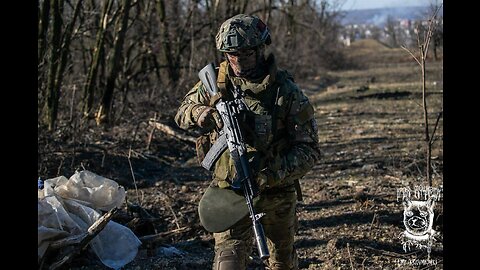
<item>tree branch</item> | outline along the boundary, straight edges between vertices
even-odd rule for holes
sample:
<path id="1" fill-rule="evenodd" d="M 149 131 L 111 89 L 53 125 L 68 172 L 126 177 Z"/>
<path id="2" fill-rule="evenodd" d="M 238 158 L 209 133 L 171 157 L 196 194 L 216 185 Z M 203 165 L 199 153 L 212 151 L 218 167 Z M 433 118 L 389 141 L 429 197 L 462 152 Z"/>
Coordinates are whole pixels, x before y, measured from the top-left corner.
<path id="1" fill-rule="evenodd" d="M 68 246 L 74 246 L 72 250 L 66 255 L 58 261 L 52 264 L 49 268 L 51 270 L 59 269 L 61 266 L 70 261 L 84 249 L 90 242 L 90 241 L 102 231 L 114 215 L 119 209 L 115 207 L 105 214 L 90 226 L 86 232 L 80 235 L 75 236 L 66 238 L 56 241 L 51 244 L 49 248 L 59 249 Z M 68 249 L 61 249 L 65 252 L 68 252 Z"/>

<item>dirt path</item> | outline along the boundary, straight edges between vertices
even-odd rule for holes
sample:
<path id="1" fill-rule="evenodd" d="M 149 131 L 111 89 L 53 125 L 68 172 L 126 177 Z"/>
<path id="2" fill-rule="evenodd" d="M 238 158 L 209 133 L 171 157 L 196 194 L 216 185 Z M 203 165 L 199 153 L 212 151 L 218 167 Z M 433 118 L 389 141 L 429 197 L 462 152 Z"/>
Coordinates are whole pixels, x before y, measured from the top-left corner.
<path id="1" fill-rule="evenodd" d="M 417 104 L 419 100 L 419 92 L 411 89 L 407 90 L 370 85 L 369 89 L 361 92 L 355 89 L 341 91 L 335 90 L 323 92 L 314 96 L 317 107 L 317 117 L 320 129 L 319 133 L 324 157 L 302 181 L 306 198 L 299 208 L 300 228 L 297 240 L 301 268 L 310 269 L 419 269 L 414 265 L 409 265 L 411 259 L 419 260 L 427 258 L 425 250 L 404 251 L 399 237 L 405 229 L 403 222 L 403 206 L 396 193 L 401 187 L 412 187 L 426 184 L 417 179 L 424 167 L 423 156 L 421 121 L 421 111 Z M 442 139 L 436 143 L 434 154 L 434 187 L 442 184 Z M 423 267 L 432 266 L 432 269 L 443 269 L 442 260 L 443 245 L 437 243 L 432 248 L 430 263 L 425 263 Z M 442 203 L 436 205 L 434 228 L 441 231 Z M 441 95 L 432 95 L 429 100 L 432 111 L 438 111 L 441 105 Z"/>
<path id="2" fill-rule="evenodd" d="M 440 242 L 433 244 L 429 262 L 420 261 L 427 258 L 427 251 L 414 248 L 405 253 L 399 236 L 405 229 L 403 222 L 403 205 L 396 195 L 399 188 L 425 184 L 419 180 L 424 167 L 421 126 L 422 113 L 418 106 L 419 95 L 418 91 L 371 85 L 368 90 L 359 92 L 355 88 L 313 92 L 307 92 L 315 103 L 323 159 L 301 180 L 305 200 L 298 206 L 299 228 L 296 241 L 301 269 L 419 269 L 415 262 L 431 269 L 443 269 L 442 259 L 443 247 Z M 170 181 L 157 182 L 156 187 L 143 189 L 145 200 L 145 207 L 165 218 L 164 231 L 172 230 L 179 226 L 193 225 L 191 232 L 170 239 L 162 246 L 157 247 L 155 256 L 148 257 L 145 250 L 141 251 L 137 260 L 124 269 L 206 269 L 211 266 L 213 255 L 213 239 L 198 224 L 196 206 L 208 182 L 208 174 L 198 175 L 199 167 L 188 169 L 184 166 L 179 168 L 172 168 L 165 180 L 175 179 Z M 440 126 L 438 133 L 440 139 L 435 144 L 433 158 L 434 172 L 434 186 L 440 186 L 442 181 L 442 130 Z M 435 229 L 441 232 L 443 212 L 441 202 L 435 206 Z M 430 95 L 432 111 L 437 111 L 441 105 L 441 94 Z M 177 254 L 165 251 L 167 246 L 178 248 Z M 171 201 L 166 204 L 162 194 L 168 194 Z M 176 212 L 176 218 L 168 208 L 168 203 Z M 258 264 L 252 263 L 252 269 L 261 269 Z"/>

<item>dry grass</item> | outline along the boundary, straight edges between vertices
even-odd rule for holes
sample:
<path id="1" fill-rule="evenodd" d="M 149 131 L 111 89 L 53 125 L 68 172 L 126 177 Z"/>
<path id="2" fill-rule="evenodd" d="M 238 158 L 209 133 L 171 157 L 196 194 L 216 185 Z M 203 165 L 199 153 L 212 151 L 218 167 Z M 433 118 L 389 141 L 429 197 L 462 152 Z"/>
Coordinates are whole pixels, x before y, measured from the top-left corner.
<path id="1" fill-rule="evenodd" d="M 364 69 L 328 73 L 328 76 L 337 78 L 337 82 L 323 89 L 307 88 L 306 92 L 316 108 L 320 142 L 324 157 L 302 181 L 305 192 L 305 201 L 301 206 L 300 215 L 301 225 L 297 241 L 302 269 L 353 269 L 406 269 L 417 269 L 416 265 L 398 265 L 400 259 L 423 259 L 427 256 L 423 250 L 408 254 L 403 251 L 398 235 L 405 229 L 402 223 L 402 205 L 397 201 L 396 190 L 401 187 L 426 184 L 424 180 L 425 159 L 421 86 L 419 70 L 413 60 L 404 61 L 409 57 L 404 50 L 388 48 L 372 41 L 367 40 L 351 45 L 351 57 L 362 58 L 368 63 Z M 443 110 L 443 63 L 429 61 L 427 65 L 427 101 L 430 125 L 434 125 L 437 112 Z M 440 120 L 432 153 L 433 161 L 433 186 L 438 187 L 443 185 L 443 119 Z M 437 242 L 431 257 L 438 265 L 433 269 L 443 269 L 443 245 Z M 439 202 L 436 215 L 443 209 Z M 442 224 L 437 222 L 436 227 L 441 228 Z M 361 189 L 363 196 L 357 195 Z"/>

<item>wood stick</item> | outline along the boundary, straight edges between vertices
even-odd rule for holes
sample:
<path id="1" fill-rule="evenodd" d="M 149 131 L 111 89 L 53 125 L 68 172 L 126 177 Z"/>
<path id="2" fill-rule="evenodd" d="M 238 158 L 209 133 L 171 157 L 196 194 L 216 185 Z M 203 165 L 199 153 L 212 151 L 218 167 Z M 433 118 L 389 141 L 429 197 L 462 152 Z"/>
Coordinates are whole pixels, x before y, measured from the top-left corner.
<path id="1" fill-rule="evenodd" d="M 406 258 L 412 255 L 419 253 L 421 251 L 415 251 L 410 253 L 404 254 L 402 254 L 394 252 L 378 249 L 370 246 L 364 246 L 363 248 L 369 249 L 376 252 L 380 253 L 387 256 L 398 258 Z"/>
<path id="2" fill-rule="evenodd" d="M 151 235 L 147 235 L 140 237 L 139 238 L 143 245 L 153 243 L 164 240 L 167 237 L 172 235 L 177 234 L 183 233 L 191 230 L 191 228 L 189 227 L 183 226 L 185 227 L 178 228 L 170 231 L 164 232 L 159 233 Z"/>
<path id="3" fill-rule="evenodd" d="M 181 140 L 195 143 L 196 141 L 197 140 L 193 137 L 185 134 L 183 134 L 178 131 L 176 131 L 171 127 L 165 124 L 152 120 L 150 120 L 148 124 L 155 127 L 157 129 L 168 135 L 175 137 Z"/>
<path id="4" fill-rule="evenodd" d="M 147 143 L 146 150 L 149 150 L 151 142 L 153 138 L 154 130 L 155 132 L 156 128 L 157 127 L 153 126 L 149 134 L 147 139 Z M 154 117 L 152 121 L 156 122 L 157 115 L 155 111 Z"/>
<path id="5" fill-rule="evenodd" d="M 351 254 L 350 255 L 349 243 L 347 243 L 347 250 L 349 258 L 350 264 L 352 270 L 356 270 L 355 269 L 353 265 Z"/>
<path id="6" fill-rule="evenodd" d="M 161 194 L 160 198 L 165 204 L 168 207 L 174 218 L 175 224 L 177 225 L 177 229 L 179 229 L 181 228 L 178 222 L 178 219 L 172 206 L 171 199 L 168 195 L 160 191 L 159 190 L 160 196 Z"/>
<path id="7" fill-rule="evenodd" d="M 114 215 L 119 209 L 115 207 L 105 214 L 91 225 L 86 232 L 76 237 L 71 237 L 56 241 L 51 244 L 51 248 L 57 248 L 64 247 L 67 245 L 74 245 L 75 247 L 66 255 L 58 261 L 52 264 L 49 268 L 51 270 L 59 269 L 63 265 L 71 260 L 83 250 L 83 248 L 87 246 L 94 237 L 98 235 L 105 227 Z M 63 251 L 68 249 L 62 249 Z"/>

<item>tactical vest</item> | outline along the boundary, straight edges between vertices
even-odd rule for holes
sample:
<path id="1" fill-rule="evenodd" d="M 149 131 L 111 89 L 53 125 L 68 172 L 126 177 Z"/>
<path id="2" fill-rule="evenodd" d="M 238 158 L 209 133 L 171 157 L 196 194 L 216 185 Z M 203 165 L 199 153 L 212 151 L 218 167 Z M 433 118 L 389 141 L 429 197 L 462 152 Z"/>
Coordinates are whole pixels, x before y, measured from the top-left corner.
<path id="1" fill-rule="evenodd" d="M 236 85 L 239 85 L 246 94 L 244 98 L 246 104 L 250 109 L 242 126 L 246 139 L 248 157 L 252 165 L 254 170 L 260 169 L 266 166 L 275 171 L 280 170 L 281 158 L 289 148 L 289 140 L 287 136 L 285 120 L 289 111 L 287 107 L 290 102 L 291 94 L 291 90 L 286 83 L 287 80 L 293 80 L 292 76 L 286 71 L 277 69 L 271 58 L 272 63 L 270 65 L 269 73 L 261 83 L 252 83 L 236 77 L 229 76 L 228 65 L 226 61 L 221 63 L 218 71 L 217 84 L 224 99 L 231 100 L 233 96 L 230 90 Z M 219 187 L 229 187 L 227 180 L 235 179 L 235 167 L 227 149 L 219 158 L 215 164 L 213 171 L 214 180 L 217 182 Z M 215 132 L 210 135 L 211 142 L 212 144 L 219 135 Z M 211 105 L 215 104 L 215 100 L 210 100 Z"/>

